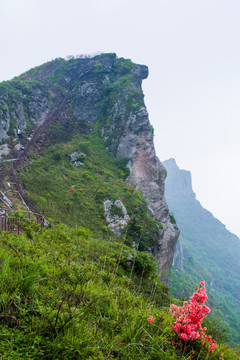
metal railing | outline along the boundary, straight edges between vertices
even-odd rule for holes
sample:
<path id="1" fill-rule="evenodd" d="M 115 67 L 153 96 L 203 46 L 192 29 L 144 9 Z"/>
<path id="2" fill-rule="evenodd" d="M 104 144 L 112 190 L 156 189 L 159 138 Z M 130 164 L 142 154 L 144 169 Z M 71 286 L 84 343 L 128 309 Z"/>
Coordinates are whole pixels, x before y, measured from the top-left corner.
<path id="1" fill-rule="evenodd" d="M 2 214 L 0 214 L 0 229 L 1 231 L 10 232 L 18 234 L 22 232 L 23 232 L 23 230 L 24 226 L 29 225 L 33 222 L 39 223 L 41 227 L 44 227 L 44 217 L 42 214 L 29 212 L 16 212 L 15 214 L 7 210 L 4 210 Z"/>

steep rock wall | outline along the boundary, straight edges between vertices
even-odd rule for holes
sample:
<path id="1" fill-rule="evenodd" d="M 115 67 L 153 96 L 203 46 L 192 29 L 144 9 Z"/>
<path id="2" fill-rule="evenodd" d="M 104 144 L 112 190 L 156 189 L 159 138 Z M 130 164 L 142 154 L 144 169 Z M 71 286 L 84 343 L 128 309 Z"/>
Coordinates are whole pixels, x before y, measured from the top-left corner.
<path id="1" fill-rule="evenodd" d="M 33 128 L 36 124 L 45 120 L 49 112 L 50 107 L 49 100 L 50 96 L 46 87 L 39 82 L 24 82 L 16 79 L 10 82 L 3 82 L 0 86 L 0 141 L 3 141 L 15 136 L 17 128 L 20 128 L 22 131 L 29 127 Z"/>
<path id="2" fill-rule="evenodd" d="M 157 258 L 160 275 L 168 272 L 172 264 L 175 246 L 179 233 L 177 226 L 171 222 L 168 207 L 164 195 L 164 182 L 166 175 L 166 171 L 156 155 L 153 141 L 153 137 L 146 107 L 143 100 L 144 96 L 141 89 L 142 80 L 147 78 L 148 74 L 148 69 L 146 66 L 133 64 L 126 60 L 117 59 L 113 57 L 102 57 L 99 62 L 92 64 L 93 69 L 98 68 L 98 81 L 92 78 L 89 80 L 81 72 L 82 81 L 74 95 L 74 100 L 72 101 L 73 113 L 80 121 L 87 121 L 89 125 L 96 124 L 105 143 L 108 150 L 115 156 L 120 158 L 124 157 L 128 157 L 128 165 L 130 172 L 127 182 L 132 185 L 143 194 L 148 203 L 149 213 L 158 221 L 163 225 L 158 245 L 152 254 Z M 161 277 L 167 280 L 167 273 Z M 89 69 L 87 72 L 89 78 Z"/>
<path id="3" fill-rule="evenodd" d="M 166 171 L 156 155 L 153 141 L 153 137 L 148 116 L 147 110 L 144 104 L 138 109 L 131 108 L 128 113 L 126 108 L 127 100 L 133 90 L 141 88 L 141 81 L 147 77 L 148 71 L 146 66 L 137 65 L 133 68 L 134 80 L 121 94 L 115 106 L 115 111 L 110 129 L 102 128 L 102 133 L 110 151 L 116 156 L 120 158 L 125 157 L 129 158 L 128 165 L 130 169 L 130 174 L 127 181 L 143 194 L 148 203 L 149 213 L 164 226 L 161 234 L 161 238 L 158 245 L 153 254 L 157 259 L 159 268 L 159 274 L 169 270 L 172 264 L 175 246 L 179 233 L 177 226 L 171 222 L 168 207 L 164 195 L 164 182 L 166 175 Z M 119 122 L 121 122 L 121 131 L 115 135 L 116 128 L 119 128 Z"/>

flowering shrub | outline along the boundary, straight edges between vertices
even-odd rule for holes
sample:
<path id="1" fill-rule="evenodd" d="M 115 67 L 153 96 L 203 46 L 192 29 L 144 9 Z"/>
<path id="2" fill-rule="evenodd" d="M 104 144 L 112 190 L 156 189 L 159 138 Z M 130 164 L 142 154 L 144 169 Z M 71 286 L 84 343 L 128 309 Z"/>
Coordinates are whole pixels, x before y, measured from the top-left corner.
<path id="1" fill-rule="evenodd" d="M 205 335 L 206 327 L 202 327 L 202 321 L 211 310 L 204 304 L 207 298 L 206 290 L 204 281 L 201 281 L 198 289 L 190 298 L 189 302 L 185 301 L 184 302 L 182 307 L 179 307 L 171 303 L 169 312 L 172 313 L 172 317 L 176 320 L 170 324 L 173 332 L 174 330 L 180 339 L 182 339 L 176 344 L 181 344 L 181 340 L 185 341 L 191 340 L 200 339 L 202 346 L 207 345 L 209 351 L 214 351 L 217 346 L 211 336 Z"/>
<path id="2" fill-rule="evenodd" d="M 148 319 L 149 324 L 150 323 L 154 323 L 154 319 L 153 316 L 150 316 Z"/>

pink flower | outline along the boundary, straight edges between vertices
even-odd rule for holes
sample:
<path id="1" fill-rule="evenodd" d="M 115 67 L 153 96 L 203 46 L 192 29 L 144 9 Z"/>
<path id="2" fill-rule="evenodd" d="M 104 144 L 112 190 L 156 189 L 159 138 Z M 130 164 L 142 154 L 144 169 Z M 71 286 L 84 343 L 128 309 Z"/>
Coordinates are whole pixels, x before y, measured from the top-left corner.
<path id="1" fill-rule="evenodd" d="M 170 324 L 172 331 L 175 331 L 179 338 L 185 341 L 198 339 L 199 337 L 202 341 L 202 346 L 207 345 L 209 351 L 214 351 L 217 347 L 212 337 L 205 334 L 206 327 L 202 328 L 202 322 L 206 315 L 211 311 L 209 307 L 205 306 L 204 304 L 207 299 L 206 288 L 204 287 L 199 287 L 197 291 L 191 296 L 189 302 L 184 300 L 182 307 L 178 307 L 171 303 L 169 312 L 172 313 L 172 317 L 176 320 Z M 199 283 L 201 286 L 205 286 L 205 280 Z"/>
<path id="2" fill-rule="evenodd" d="M 150 316 L 148 319 L 149 324 L 150 323 L 154 323 L 154 319 L 153 316 Z"/>

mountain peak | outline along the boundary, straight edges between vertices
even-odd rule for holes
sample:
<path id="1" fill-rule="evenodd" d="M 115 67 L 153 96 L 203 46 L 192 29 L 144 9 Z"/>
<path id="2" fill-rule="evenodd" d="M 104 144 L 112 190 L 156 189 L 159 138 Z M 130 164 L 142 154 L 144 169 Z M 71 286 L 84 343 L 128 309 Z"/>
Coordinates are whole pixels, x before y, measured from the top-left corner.
<path id="1" fill-rule="evenodd" d="M 177 164 L 175 158 L 171 158 L 162 162 L 167 171 L 167 181 L 165 185 L 165 193 L 167 198 L 169 196 L 167 195 L 173 196 L 177 195 L 178 197 L 181 196 L 189 196 L 195 199 L 196 196 L 192 188 L 192 179 L 191 172 L 189 171 L 180 169 Z"/>
<path id="2" fill-rule="evenodd" d="M 130 59 L 117 58 L 115 53 L 97 55 L 91 58 L 87 57 L 71 58 L 67 60 L 59 58 L 30 70 L 15 79 L 0 85 L 0 141 L 5 142 L 2 146 L 2 152 L 10 148 L 9 156 L 14 157 L 19 155 L 19 148 L 15 148 L 15 144 L 19 141 L 25 147 L 21 167 L 24 173 L 24 166 L 29 164 L 30 154 L 43 158 L 48 148 L 52 148 L 53 152 L 58 149 L 55 160 L 70 158 L 72 154 L 78 154 L 77 162 L 81 168 L 81 156 L 97 156 L 91 151 L 85 152 L 85 148 L 92 147 L 95 139 L 98 143 L 96 152 L 100 152 L 100 142 L 109 153 L 116 159 L 123 161 L 127 170 L 125 179 L 129 186 L 139 191 L 145 200 L 147 212 L 156 226 L 156 236 L 152 236 L 151 240 L 157 239 L 153 249 L 148 246 L 146 250 L 152 253 L 157 259 L 159 274 L 166 274 L 171 268 L 174 250 L 179 233 L 177 226 L 172 220 L 164 195 L 164 184 L 166 172 L 156 155 L 153 140 L 153 136 L 144 99 L 142 88 L 142 81 L 148 77 L 148 66 L 133 63 Z M 49 185 L 49 189 L 46 194 L 46 183 L 42 175 L 40 187 L 41 192 L 34 186 L 32 192 L 32 197 L 42 210 L 47 214 L 47 208 L 51 217 L 50 208 L 44 198 L 50 196 L 54 191 L 53 185 Z M 59 208 L 73 209 L 81 217 L 84 202 L 69 202 L 55 199 Z M 89 164 L 88 174 L 80 170 L 73 184 L 78 183 L 81 178 L 80 189 L 84 183 L 89 194 L 89 184 L 85 184 L 86 177 L 92 179 L 96 174 Z M 122 196 L 117 190 L 114 196 L 109 189 L 102 200 L 109 199 L 114 205 L 116 200 Z M 102 176 L 107 165 L 102 163 L 101 184 L 101 192 L 109 177 Z M 102 226 L 104 221 L 103 205 L 99 210 Z M 59 153 L 58 143 L 62 149 L 67 143 L 65 155 Z M 22 139 L 18 139 L 18 130 L 21 130 Z M 93 203 L 92 211 L 100 204 Z M 14 163 L 15 177 L 18 165 Z M 138 205 L 135 210 L 131 210 L 135 216 L 138 209 Z M 29 193 L 29 188 L 26 183 L 24 189 Z M 73 176 L 66 176 L 66 182 L 70 180 Z M 76 145 L 69 151 L 75 140 Z M 26 182 L 30 181 L 28 172 Z M 85 140 L 85 145 L 78 145 Z M 74 188 L 70 188 L 71 193 L 74 193 Z M 77 141 L 76 136 L 81 137 Z M 51 166 L 57 166 L 55 162 Z M 71 170 L 75 175 L 75 169 Z M 48 162 L 45 157 L 44 162 Z M 74 185 L 69 182 L 69 186 Z"/>

